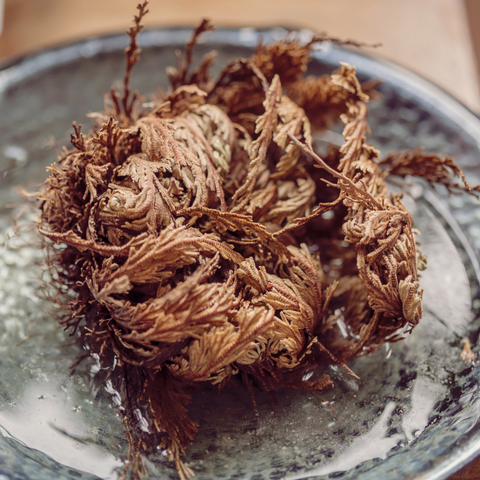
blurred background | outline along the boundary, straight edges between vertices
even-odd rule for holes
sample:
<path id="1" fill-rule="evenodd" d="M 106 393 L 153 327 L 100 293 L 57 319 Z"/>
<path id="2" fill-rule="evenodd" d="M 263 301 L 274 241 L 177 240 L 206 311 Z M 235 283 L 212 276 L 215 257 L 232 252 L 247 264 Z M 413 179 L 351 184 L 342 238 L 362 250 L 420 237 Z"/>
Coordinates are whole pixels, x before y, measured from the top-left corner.
<path id="1" fill-rule="evenodd" d="M 194 26 L 204 17 L 209 17 L 217 26 L 282 26 L 290 28 L 306 28 L 345 39 L 352 38 L 363 42 L 383 44 L 374 53 L 396 62 L 422 75 L 446 90 L 476 112 L 480 113 L 480 93 L 477 55 L 480 55 L 480 31 L 474 19 L 480 24 L 480 0 L 235 0 L 151 0 L 146 26 Z M 138 0 L 0 0 L 0 9 L 3 13 L 3 31 L 0 37 L 0 61 L 5 57 L 21 55 L 33 50 L 94 35 L 123 31 L 129 25 Z"/>
<path id="2" fill-rule="evenodd" d="M 306 28 L 344 39 L 352 39 L 373 44 L 382 43 L 380 47 L 366 50 L 402 65 L 418 73 L 443 88 L 475 112 L 480 114 L 480 77 L 478 68 L 480 55 L 480 0 L 205 0 L 150 0 L 149 13 L 145 21 L 147 27 L 162 26 L 196 26 L 203 17 L 209 18 L 218 26 L 243 27 L 258 27 L 281 26 L 289 28 Z M 129 26 L 138 0 L 0 0 L 0 64 L 35 50 L 96 35 L 122 32 Z M 449 480 L 480 480 L 480 460 L 478 459 Z"/>

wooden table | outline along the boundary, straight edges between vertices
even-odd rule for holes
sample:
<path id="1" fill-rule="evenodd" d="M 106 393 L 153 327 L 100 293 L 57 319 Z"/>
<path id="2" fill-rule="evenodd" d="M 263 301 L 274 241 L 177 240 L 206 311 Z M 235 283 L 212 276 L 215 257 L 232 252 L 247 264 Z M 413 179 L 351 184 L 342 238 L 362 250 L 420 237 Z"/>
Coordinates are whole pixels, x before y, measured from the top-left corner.
<path id="1" fill-rule="evenodd" d="M 194 26 L 204 17 L 210 18 L 218 26 L 284 26 L 294 28 L 307 28 L 342 38 L 353 38 L 363 42 L 383 44 L 374 53 L 410 68 L 445 89 L 474 111 L 480 112 L 479 81 L 474 53 L 468 27 L 467 11 L 462 0 L 404 0 L 398 1 L 376 0 L 207 0 L 151 0 L 150 13 L 146 20 L 147 26 Z M 130 23 L 137 0 L 5 0 L 4 32 L 0 39 L 0 57 L 20 54 L 37 48 L 82 38 L 86 36 L 125 30 Z M 448 480 L 480 480 L 480 459 L 473 462 Z M 466 0 L 469 10 L 478 10 L 480 16 L 479 0 Z"/>

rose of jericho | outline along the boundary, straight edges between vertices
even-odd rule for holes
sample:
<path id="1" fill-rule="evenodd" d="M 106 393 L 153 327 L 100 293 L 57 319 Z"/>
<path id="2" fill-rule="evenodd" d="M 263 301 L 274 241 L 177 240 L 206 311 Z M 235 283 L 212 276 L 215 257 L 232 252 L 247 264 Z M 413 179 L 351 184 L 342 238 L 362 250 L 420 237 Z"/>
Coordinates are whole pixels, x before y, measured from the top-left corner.
<path id="1" fill-rule="evenodd" d="M 303 381 L 304 373 L 335 363 L 355 375 L 345 364 L 352 358 L 375 351 L 385 343 L 401 340 L 423 317 L 418 272 L 426 263 L 418 250 L 411 216 L 397 194 L 387 194 L 386 175 L 417 175 L 450 188 L 471 190 L 454 161 L 417 150 L 379 159 L 379 152 L 366 142 L 368 91 L 356 80 L 355 69 L 346 63 L 330 76 L 304 76 L 312 47 L 326 39 L 316 36 L 306 46 L 291 38 L 269 45 L 259 45 L 251 58 L 233 60 L 214 81 L 208 73 L 215 53 L 206 55 L 198 68 L 190 72 L 193 49 L 199 35 L 212 28 L 208 21 L 201 22 L 175 68 L 169 70 L 171 90 L 148 104 L 129 87 L 131 69 L 140 57 L 137 38 L 147 3 L 141 4 L 130 34 L 123 94 L 112 91 L 97 128 L 87 136 L 74 124 L 73 149 L 62 153 L 41 191 L 40 232 L 50 240 L 47 244 L 54 281 L 71 310 L 64 322 L 111 371 L 111 376 L 124 398 L 123 416 L 133 461 L 152 446 L 164 447 L 183 479 L 194 474 L 180 459 L 199 426 L 188 417 L 188 384 L 205 381 L 222 386 L 238 375 L 253 394 L 254 386 L 273 391 L 281 386 L 316 391 L 334 386 L 327 373 L 313 381 Z M 312 134 L 339 120 L 344 123 L 344 144 L 320 159 L 312 145 Z M 150 422 L 150 434 L 138 429 L 133 411 L 140 407 Z M 461 187 L 450 179 L 459 174 L 465 182 Z M 349 335 L 342 335 L 338 324 L 340 318 Z"/>

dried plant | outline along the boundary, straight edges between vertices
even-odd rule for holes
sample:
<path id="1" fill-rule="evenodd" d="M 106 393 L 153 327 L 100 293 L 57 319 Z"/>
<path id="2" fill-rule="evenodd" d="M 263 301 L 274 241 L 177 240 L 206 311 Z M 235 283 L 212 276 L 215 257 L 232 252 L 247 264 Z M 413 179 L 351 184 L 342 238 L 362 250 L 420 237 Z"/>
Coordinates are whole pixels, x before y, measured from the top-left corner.
<path id="1" fill-rule="evenodd" d="M 471 194 L 477 196 L 480 190 L 480 186 L 471 187 L 468 183 L 463 172 L 451 157 L 446 156 L 442 159 L 438 154 L 432 153 L 424 153 L 422 148 L 418 148 L 410 151 L 396 153 L 392 153 L 382 160 L 380 164 L 382 168 L 392 175 L 404 177 L 408 175 L 422 177 L 432 186 L 439 185 L 443 185 L 449 193 L 454 193 L 459 191 L 463 191 Z M 452 180 L 456 177 L 462 179 L 462 184 L 459 184 Z"/>
<path id="2" fill-rule="evenodd" d="M 282 386 L 318 391 L 334 385 L 326 373 L 314 382 L 303 381 L 304 373 L 336 363 L 355 376 L 345 362 L 403 338 L 422 318 L 422 295 L 417 276 L 423 261 L 417 245 L 411 216 L 402 203 L 400 195 L 387 194 L 386 174 L 421 175 L 429 181 L 458 189 L 450 177 L 463 174 L 453 161 L 417 151 L 393 155 L 379 162 L 379 152 L 367 143 L 367 97 L 351 66 L 345 63 L 329 77 L 304 77 L 312 44 L 324 40 L 318 36 L 305 46 L 292 39 L 258 47 L 251 59 L 239 59 L 227 65 L 214 83 L 208 73 L 214 55 L 208 55 L 196 71 L 189 73 L 194 46 L 200 34 L 213 28 L 206 20 L 197 28 L 176 68 L 169 71 L 172 90 L 151 109 L 142 112 L 139 95 L 130 93 L 130 72 L 140 56 L 137 39 L 147 2 L 139 6 L 126 51 L 127 67 L 122 96 L 112 90 L 103 125 L 86 136 L 75 123 L 71 149 L 49 168 L 50 175 L 39 197 L 42 202 L 39 230 L 50 241 L 50 263 L 71 314 L 62 323 L 73 332 L 78 330 L 89 351 L 97 355 L 123 397 L 122 411 L 134 468 L 141 470 L 141 454 L 156 445 L 166 449 L 182 479 L 194 475 L 181 459 L 199 426 L 188 417 L 189 395 L 184 387 L 192 382 L 209 382 L 223 387 L 234 375 L 240 375 L 252 393 L 254 385 L 272 392 Z M 344 123 L 344 145 L 322 160 L 312 148 L 312 133 L 339 119 Z M 150 422 L 148 434 L 141 429 L 134 413 L 139 408 Z M 334 221 L 328 221 L 321 215 L 333 211 Z M 344 337 L 339 326 L 340 319 L 349 333 Z"/>

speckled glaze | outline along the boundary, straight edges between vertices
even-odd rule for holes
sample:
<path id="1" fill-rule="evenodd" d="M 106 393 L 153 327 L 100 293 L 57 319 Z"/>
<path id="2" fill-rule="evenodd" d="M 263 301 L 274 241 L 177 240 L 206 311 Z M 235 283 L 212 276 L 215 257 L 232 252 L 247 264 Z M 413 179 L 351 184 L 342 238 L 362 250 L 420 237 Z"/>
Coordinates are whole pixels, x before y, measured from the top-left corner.
<path id="1" fill-rule="evenodd" d="M 339 478 L 345 480 L 444 479 L 480 452 L 479 365 L 471 365 L 460 359 L 461 339 L 468 336 L 477 353 L 479 296 L 480 202 L 469 195 L 446 197 L 420 183 L 406 182 L 406 204 L 412 211 L 429 264 L 421 279 L 425 294 L 425 317 L 408 339 L 353 362 L 350 366 L 362 379 L 356 382 L 335 367 L 329 369 L 337 387 L 320 400 L 307 392 L 280 391 L 275 402 L 267 395 L 258 393 L 258 411 L 253 410 L 249 393 L 239 384 L 232 384 L 219 396 L 214 388 L 195 395 L 190 414 L 200 423 L 200 430 L 185 458 L 199 479 L 289 480 Z M 20 200 L 15 184 L 32 191 L 46 176 L 45 167 L 56 158 L 52 138 L 58 146 L 67 145 L 72 120 L 91 126 L 88 112 L 102 109 L 104 92 L 123 75 L 124 35 L 92 39 L 28 56 L 0 69 L 0 480 L 95 479 L 117 479 L 127 447 L 118 413 L 119 397 L 108 382 L 101 382 L 101 370 L 92 357 L 84 361 L 72 376 L 69 369 L 82 350 L 57 326 L 55 304 L 43 295 L 41 273 L 42 253 L 32 224 L 35 213 L 25 214 L 21 236 L 12 238 L 11 216 Z M 472 183 L 480 182 L 480 121 L 459 103 L 431 84 L 397 66 L 328 44 L 314 53 L 310 73 L 330 73 L 342 60 L 356 66 L 361 80 L 380 78 L 382 97 L 371 104 L 372 142 L 384 153 L 419 146 L 456 157 Z M 183 46 L 191 33 L 187 29 L 147 31 L 141 35 L 142 58 L 133 75 L 134 87 L 145 93 L 166 86 L 165 66 L 175 63 L 175 49 Z M 260 37 L 266 42 L 282 37 L 286 31 L 241 29 L 210 32 L 197 50 L 197 58 L 213 48 L 219 51 L 216 70 L 234 57 L 249 56 Z M 178 478 L 161 450 L 147 456 L 146 465 L 152 479 Z M 316 139 L 319 150 L 327 142 L 338 142 L 340 127 Z M 310 32 L 298 32 L 306 40 Z"/>

